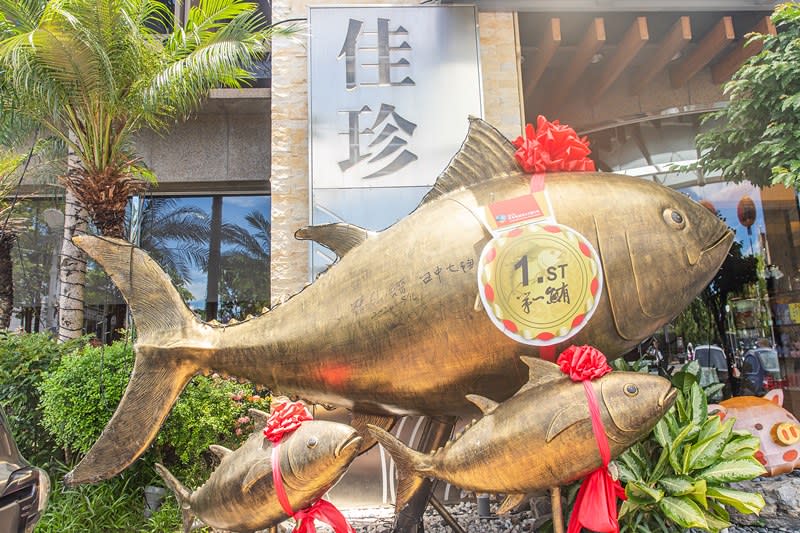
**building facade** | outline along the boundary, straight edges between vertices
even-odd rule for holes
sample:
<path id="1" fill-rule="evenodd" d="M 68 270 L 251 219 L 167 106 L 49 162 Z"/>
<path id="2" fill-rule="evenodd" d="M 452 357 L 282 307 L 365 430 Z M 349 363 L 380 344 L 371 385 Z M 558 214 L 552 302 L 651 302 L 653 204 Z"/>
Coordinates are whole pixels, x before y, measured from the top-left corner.
<path id="1" fill-rule="evenodd" d="M 800 214 L 796 192 L 782 187 L 759 189 L 747 183 L 729 184 L 720 177 L 684 169 L 698 158 L 694 138 L 704 127 L 701 116 L 726 104 L 722 86 L 747 58 L 758 51 L 758 43 L 744 46 L 749 32 L 774 33 L 769 16 L 777 2 L 753 0 L 560 0 L 480 0 L 476 3 L 477 87 L 453 86 L 444 78 L 434 90 L 452 94 L 473 90 L 479 94 L 479 113 L 511 140 L 539 115 L 571 125 L 590 139 L 599 169 L 620 172 L 668 185 L 712 206 L 734 229 L 743 254 L 758 256 L 763 287 L 744 304 L 732 306 L 729 344 L 737 348 L 751 341 L 777 345 L 789 391 L 786 404 L 798 415 L 800 408 L 800 276 Z M 141 220 L 140 242 L 160 258 L 193 307 L 201 316 L 223 320 L 258 312 L 302 289 L 313 277 L 311 244 L 295 239 L 295 232 L 314 221 L 311 138 L 315 115 L 309 104 L 312 89 L 326 91 L 328 80 L 309 77 L 315 28 L 303 24 L 312 9 L 336 6 L 329 1 L 275 0 L 271 6 L 272 21 L 300 20 L 295 36 L 275 38 L 270 60 L 252 88 L 215 90 L 198 114 L 165 134 L 141 133 L 135 147 L 159 178 L 159 184 L 133 203 L 132 220 Z M 42 330 L 53 326 L 60 199 L 57 194 L 42 194 L 30 207 L 33 230 L 22 236 L 16 260 L 16 324 L 28 330 Z M 125 322 L 108 280 L 98 273 L 89 276 L 91 311 L 86 329 L 107 335 Z M 738 209 L 746 197 L 752 201 L 754 217 L 741 221 Z M 417 6 L 418 2 L 370 2 L 362 7 Z M 710 339 L 684 338 L 682 344 L 708 344 Z M 336 54 L 337 65 L 345 69 L 344 49 Z M 361 197 L 344 189 L 339 198 Z M 361 2 L 348 2 L 355 14 Z M 404 28 L 412 45 L 413 28 Z M 676 338 L 671 349 L 682 352 Z M 440 46 L 446 47 L 446 36 L 440 36 Z"/>

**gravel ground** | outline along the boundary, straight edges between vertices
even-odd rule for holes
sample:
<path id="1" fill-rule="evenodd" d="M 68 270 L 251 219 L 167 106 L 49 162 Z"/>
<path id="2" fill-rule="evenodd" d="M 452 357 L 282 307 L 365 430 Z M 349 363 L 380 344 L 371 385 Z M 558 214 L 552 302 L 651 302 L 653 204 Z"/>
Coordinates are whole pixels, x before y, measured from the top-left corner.
<path id="1" fill-rule="evenodd" d="M 530 512 L 517 513 L 506 517 L 489 519 L 480 519 L 477 514 L 477 506 L 472 502 L 464 502 L 454 505 L 448 505 L 448 509 L 461 526 L 469 533 L 505 533 L 536 532 L 535 526 L 542 521 L 537 521 L 532 517 Z M 393 520 L 393 509 L 388 507 L 352 509 L 342 511 L 357 533 L 390 533 Z M 432 509 L 428 508 L 424 517 L 425 533 L 450 533 L 451 529 L 447 526 L 442 518 Z M 793 529 L 788 529 L 746 526 L 734 526 L 728 529 L 728 533 L 798 533 Z M 318 527 L 318 531 L 323 531 L 323 527 Z"/>

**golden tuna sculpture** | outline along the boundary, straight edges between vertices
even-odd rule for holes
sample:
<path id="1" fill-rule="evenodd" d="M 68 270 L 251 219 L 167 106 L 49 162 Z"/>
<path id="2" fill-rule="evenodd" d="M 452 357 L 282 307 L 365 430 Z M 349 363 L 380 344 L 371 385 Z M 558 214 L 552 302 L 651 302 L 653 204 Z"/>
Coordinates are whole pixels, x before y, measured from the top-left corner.
<path id="1" fill-rule="evenodd" d="M 369 426 L 368 430 L 393 457 L 398 471 L 396 509 L 401 510 L 424 477 L 438 478 L 461 488 L 477 492 L 509 494 L 497 513 L 511 510 L 531 492 L 559 486 L 581 478 L 601 466 L 601 458 L 593 432 L 583 384 L 573 381 L 554 364 L 538 359 L 523 357 L 523 361 L 530 367 L 530 380 L 512 397 L 502 403 L 477 395 L 468 395 L 467 399 L 476 404 L 484 414 L 444 447 L 428 455 L 411 449 L 381 428 Z M 673 403 L 677 392 L 666 379 L 648 374 L 629 372 L 611 372 L 591 382 L 600 407 L 601 417 L 613 458 L 646 435 Z"/>
<path id="2" fill-rule="evenodd" d="M 492 237 L 478 213 L 491 203 L 531 194 L 531 175 L 521 172 L 514 158 L 515 147 L 496 130 L 479 119 L 472 119 L 465 142 L 415 212 L 378 234 L 343 223 L 299 230 L 299 238 L 313 239 L 335 251 L 341 259 L 311 285 L 263 315 L 228 327 L 204 323 L 191 312 L 160 267 L 144 252 L 124 241 L 86 236 L 74 240 L 106 270 L 129 303 L 137 331 L 135 367 L 125 395 L 101 436 L 80 464 L 65 478 L 68 483 L 95 482 L 117 474 L 146 450 L 187 382 L 196 374 L 214 372 L 243 377 L 282 393 L 352 409 L 356 427 L 368 422 L 388 428 L 393 417 L 406 414 L 461 414 L 473 408 L 464 396 L 473 393 L 505 401 L 527 380 L 527 369 L 519 356 L 540 356 L 540 347 L 512 340 L 477 303 L 480 254 Z M 612 357 L 624 353 L 676 316 L 710 282 L 726 255 L 734 235 L 718 217 L 680 193 L 646 180 L 611 174 L 584 172 L 547 174 L 545 182 L 556 221 L 575 230 L 596 252 L 602 283 L 591 318 L 578 333 L 552 350 L 562 350 L 567 344 L 592 345 Z"/>
<path id="3" fill-rule="evenodd" d="M 241 532 L 261 530 L 277 524 L 289 518 L 279 502 L 273 478 L 271 456 L 273 444 L 261 432 L 267 420 L 266 413 L 250 410 L 251 417 L 256 421 L 256 429 L 240 447 L 233 451 L 215 445 L 210 448 L 222 461 L 204 484 L 193 492 L 180 483 L 164 466 L 157 464 L 156 469 L 174 493 L 182 510 L 184 531 L 191 532 L 195 517 L 219 531 Z M 361 440 L 355 429 L 345 424 L 326 421 L 309 420 L 282 440 L 279 454 L 280 470 L 288 502 L 293 510 L 304 509 L 319 499 L 341 478 L 357 454 Z"/>

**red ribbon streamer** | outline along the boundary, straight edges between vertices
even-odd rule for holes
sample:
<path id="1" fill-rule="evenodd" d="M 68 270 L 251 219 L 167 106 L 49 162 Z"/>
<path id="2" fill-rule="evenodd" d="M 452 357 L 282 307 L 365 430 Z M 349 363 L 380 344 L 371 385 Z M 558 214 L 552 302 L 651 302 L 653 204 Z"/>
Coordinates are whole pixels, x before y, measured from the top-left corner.
<path id="1" fill-rule="evenodd" d="M 310 415 L 301 402 L 287 402 L 277 406 L 270 417 L 267 426 L 264 431 L 266 437 L 273 441 L 271 456 L 272 474 L 277 497 L 280 504 L 285 513 L 297 521 L 293 533 L 312 533 L 316 531 L 315 520 L 319 520 L 331 526 L 335 533 L 356 533 L 341 513 L 334 505 L 327 501 L 319 499 L 308 507 L 294 512 L 289 501 L 282 478 L 280 463 L 280 444 L 283 437 L 297 429 L 303 421 L 312 419 Z"/>
<path id="2" fill-rule="evenodd" d="M 619 481 L 613 479 L 608 471 L 608 465 L 610 461 L 610 449 L 602 420 L 598 403 L 591 380 L 610 371 L 603 354 L 590 346 L 577 347 L 573 346 L 562 353 L 558 361 L 561 369 L 575 381 L 581 381 L 587 400 L 592 426 L 602 463 L 601 467 L 593 471 L 584 479 L 578 492 L 566 533 L 580 533 L 582 526 L 597 533 L 619 533 L 616 499 L 626 499 L 625 493 Z"/>

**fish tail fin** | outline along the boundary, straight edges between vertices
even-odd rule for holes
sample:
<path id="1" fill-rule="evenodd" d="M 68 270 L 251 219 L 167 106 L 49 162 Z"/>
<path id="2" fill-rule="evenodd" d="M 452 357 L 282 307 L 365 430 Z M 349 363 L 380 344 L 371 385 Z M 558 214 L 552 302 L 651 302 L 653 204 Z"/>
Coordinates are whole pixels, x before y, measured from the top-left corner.
<path id="1" fill-rule="evenodd" d="M 182 390 L 192 377 L 201 370 L 197 350 L 179 356 L 179 348 L 156 348 L 169 343 L 175 347 L 179 341 L 197 336 L 205 326 L 196 318 L 183 301 L 166 273 L 142 250 L 123 240 L 104 237 L 78 236 L 72 240 L 104 268 L 121 292 L 130 307 L 136 327 L 136 358 L 130 380 L 121 402 L 99 438 L 80 463 L 63 478 L 66 484 L 94 483 L 111 477 L 122 471 L 146 451 Z"/>
<path id="2" fill-rule="evenodd" d="M 433 467 L 430 456 L 412 449 L 386 431 L 368 423 L 367 428 L 369 432 L 386 450 L 391 456 L 396 464 L 398 475 L 398 483 L 395 507 L 399 511 L 405 506 L 424 480 L 424 473 L 433 471 Z"/>
<path id="3" fill-rule="evenodd" d="M 167 486 L 174 494 L 181 510 L 184 533 L 189 533 L 192 529 L 194 521 L 195 515 L 192 511 L 190 505 L 190 501 L 191 491 L 186 487 L 176 478 L 171 473 L 168 469 L 159 463 L 155 463 L 154 467 Z"/>

